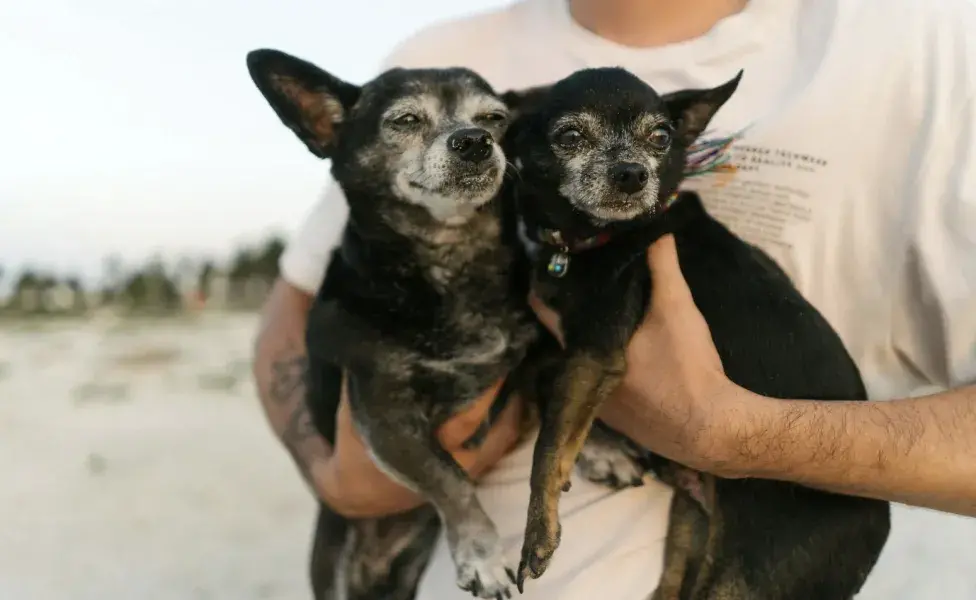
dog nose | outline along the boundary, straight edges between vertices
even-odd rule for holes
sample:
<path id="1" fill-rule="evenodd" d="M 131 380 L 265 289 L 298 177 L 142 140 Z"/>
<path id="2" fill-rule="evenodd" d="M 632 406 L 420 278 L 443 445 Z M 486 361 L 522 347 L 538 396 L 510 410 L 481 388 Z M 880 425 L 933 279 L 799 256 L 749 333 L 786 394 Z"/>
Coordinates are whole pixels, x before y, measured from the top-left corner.
<path id="1" fill-rule="evenodd" d="M 641 164 L 629 162 L 615 164 L 610 170 L 610 176 L 614 184 L 619 191 L 629 194 L 635 193 L 643 189 L 647 183 L 649 176 L 648 170 Z"/>
<path id="2" fill-rule="evenodd" d="M 478 162 L 486 159 L 492 155 L 493 138 L 490 133 L 484 129 L 474 128 L 469 128 L 457 131 L 448 137 L 447 142 L 449 150 L 463 160 L 471 162 Z"/>

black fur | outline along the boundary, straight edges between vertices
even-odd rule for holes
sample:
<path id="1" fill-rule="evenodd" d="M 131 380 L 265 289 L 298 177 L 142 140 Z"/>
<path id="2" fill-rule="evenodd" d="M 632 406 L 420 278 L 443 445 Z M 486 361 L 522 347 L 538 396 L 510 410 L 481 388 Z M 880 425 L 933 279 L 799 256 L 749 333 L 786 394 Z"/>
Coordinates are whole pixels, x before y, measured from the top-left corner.
<path id="1" fill-rule="evenodd" d="M 559 541 L 559 526 L 552 508 L 578 446 L 578 436 L 585 436 L 600 404 L 618 384 L 626 367 L 623 351 L 643 317 L 649 301 L 651 281 L 644 256 L 651 241 L 668 232 L 675 233 L 681 269 L 708 324 L 729 379 L 748 389 L 770 397 L 829 400 L 862 400 L 867 398 L 857 368 L 836 333 L 770 258 L 710 217 L 695 194 L 685 193 L 666 211 L 662 202 L 677 190 L 683 175 L 686 150 L 736 88 L 738 78 L 713 90 L 690 90 L 663 97 L 622 68 L 579 71 L 549 88 L 506 97 L 521 113 L 507 134 L 508 159 L 520 167 L 509 191 L 516 199 L 530 239 L 539 244 L 532 284 L 540 297 L 560 314 L 567 347 L 556 360 L 562 366 L 539 382 L 539 394 L 550 399 L 543 417 L 533 468 L 532 496 L 519 579 L 541 576 Z M 826 493 L 783 482 L 721 479 L 701 474 L 702 492 L 693 499 L 683 476 L 687 469 L 652 456 L 660 476 L 678 486 L 672 510 L 664 575 L 653 600 L 828 600 L 853 598 L 875 564 L 889 533 L 889 505 L 884 502 Z M 559 193 L 583 168 L 568 159 L 585 147 L 569 151 L 558 145 L 558 125 L 568 114 L 589 114 L 597 124 L 585 132 L 595 157 L 632 150 L 603 148 L 599 138 L 630 139 L 638 145 L 644 134 L 635 130 L 642 114 L 669 121 L 674 136 L 667 150 L 645 153 L 650 176 L 658 185 L 658 202 L 634 218 L 614 221 L 595 217 L 582 202 Z M 568 244 L 607 231 L 610 242 L 596 248 L 569 253 L 569 267 L 563 277 L 553 277 L 546 268 L 556 249 L 539 233 L 547 229 L 560 230 Z M 608 207 L 619 206 L 619 194 L 605 201 Z"/>

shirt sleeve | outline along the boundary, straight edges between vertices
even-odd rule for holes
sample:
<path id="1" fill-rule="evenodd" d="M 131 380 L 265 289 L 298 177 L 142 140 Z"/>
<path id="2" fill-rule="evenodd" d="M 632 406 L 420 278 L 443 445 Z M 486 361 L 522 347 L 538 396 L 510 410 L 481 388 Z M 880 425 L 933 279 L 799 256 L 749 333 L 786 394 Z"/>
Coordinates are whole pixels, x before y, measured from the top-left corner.
<path id="1" fill-rule="evenodd" d="M 320 287 L 333 250 L 340 241 L 348 215 L 348 206 L 342 189 L 330 174 L 322 194 L 289 241 L 279 261 L 280 276 L 287 282 L 311 295 L 315 295 Z M 395 67 L 418 68 L 434 66 L 445 57 L 441 42 L 448 31 L 444 26 L 436 26 L 422 31 L 400 43 L 381 64 L 379 72 Z"/>
<path id="2" fill-rule="evenodd" d="M 337 183 L 330 177 L 320 198 L 313 206 L 287 244 L 279 260 L 279 269 L 281 277 L 287 282 L 311 295 L 316 295 L 321 284 L 332 250 L 339 243 L 348 214 L 348 209 L 343 192 Z"/>

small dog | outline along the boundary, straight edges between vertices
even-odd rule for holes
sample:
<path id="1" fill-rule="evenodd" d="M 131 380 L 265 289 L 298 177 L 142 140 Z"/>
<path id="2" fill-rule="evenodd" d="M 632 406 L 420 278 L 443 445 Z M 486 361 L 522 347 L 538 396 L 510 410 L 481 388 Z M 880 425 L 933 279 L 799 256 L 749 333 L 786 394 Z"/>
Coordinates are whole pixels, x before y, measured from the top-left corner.
<path id="1" fill-rule="evenodd" d="M 309 404 L 318 429 L 332 441 L 342 378 L 346 377 L 353 421 L 378 465 L 393 478 L 426 497 L 433 505 L 387 519 L 347 521 L 322 505 L 313 553 L 312 575 L 316 598 L 372 599 L 410 599 L 443 521 L 461 588 L 485 599 L 507 597 L 514 574 L 505 566 L 497 532 L 476 498 L 473 482 L 434 437 L 440 425 L 465 408 L 518 365 L 540 332 L 526 301 L 530 277 L 511 219 L 496 199 L 507 167 L 499 143 L 508 123 L 507 107 L 484 79 L 467 69 L 389 70 L 361 87 L 341 80 L 300 59 L 272 50 L 255 50 L 246 58 L 252 78 L 274 110 L 316 156 L 332 159 L 332 173 L 345 193 L 351 213 L 340 246 L 334 253 L 309 318 L 307 340 L 310 365 Z M 493 405 L 489 419 L 467 445 L 476 446 L 506 402 L 507 385 Z"/>
<path id="2" fill-rule="evenodd" d="M 767 255 L 738 238 L 707 214 L 696 194 L 676 194 L 684 175 L 687 150 L 738 86 L 739 77 L 713 89 L 681 91 L 664 97 L 623 68 L 582 70 L 549 87 L 504 95 L 516 117 L 505 139 L 506 152 L 519 173 L 510 183 L 529 243 L 535 248 L 533 290 L 560 315 L 566 349 L 550 358 L 535 391 L 544 410 L 533 463 L 532 492 L 518 581 L 542 576 L 559 541 L 558 500 L 602 402 L 616 389 L 626 372 L 625 349 L 649 306 L 651 280 L 643 257 L 652 240 L 670 231 L 675 234 L 682 271 L 708 324 L 729 379 L 744 387 L 769 397 L 830 400 L 867 398 L 859 372 L 838 336 Z M 671 510 L 664 574 L 652 600 L 837 600 L 853 598 L 871 571 L 888 537 L 889 503 L 817 491 L 788 483 L 759 480 L 727 480 L 694 472 L 657 457 L 646 456 L 660 478 L 677 488 Z M 604 462 L 617 470 L 634 456 L 632 443 L 617 436 L 617 461 Z M 614 434 L 601 427 L 592 429 L 603 441 L 604 459 Z M 626 482 L 638 466 L 630 465 L 614 482 Z"/>

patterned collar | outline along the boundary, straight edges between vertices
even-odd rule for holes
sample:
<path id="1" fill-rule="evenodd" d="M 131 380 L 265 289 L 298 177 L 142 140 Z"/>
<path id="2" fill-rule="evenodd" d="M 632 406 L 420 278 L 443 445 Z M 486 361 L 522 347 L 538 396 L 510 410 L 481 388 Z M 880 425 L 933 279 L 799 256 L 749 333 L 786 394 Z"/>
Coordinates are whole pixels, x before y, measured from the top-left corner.
<path id="1" fill-rule="evenodd" d="M 555 229 L 539 228 L 537 235 L 538 239 L 544 244 L 558 249 L 551 257 L 547 267 L 548 273 L 555 277 L 563 277 L 569 269 L 570 255 L 602 246 L 609 242 L 613 237 L 609 231 L 602 231 L 592 236 L 580 239 L 569 238 L 560 231 Z M 665 210 L 671 206 L 678 197 L 678 191 L 670 196 L 665 204 Z"/>

